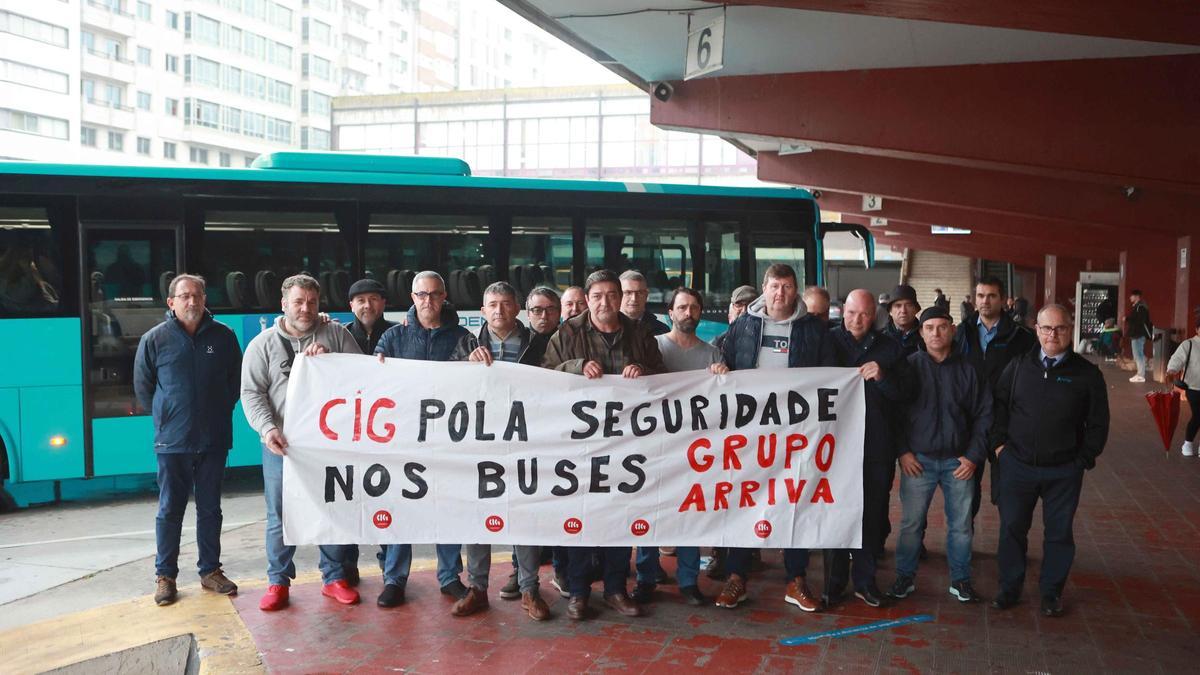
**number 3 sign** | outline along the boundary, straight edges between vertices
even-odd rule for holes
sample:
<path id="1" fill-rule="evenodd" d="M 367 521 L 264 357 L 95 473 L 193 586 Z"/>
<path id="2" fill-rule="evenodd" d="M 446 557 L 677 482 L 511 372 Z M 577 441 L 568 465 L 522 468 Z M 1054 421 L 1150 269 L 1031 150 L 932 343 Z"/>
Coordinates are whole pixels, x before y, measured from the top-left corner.
<path id="1" fill-rule="evenodd" d="M 725 18 L 722 16 L 704 26 L 689 32 L 685 68 L 685 81 L 723 68 L 723 57 Z"/>

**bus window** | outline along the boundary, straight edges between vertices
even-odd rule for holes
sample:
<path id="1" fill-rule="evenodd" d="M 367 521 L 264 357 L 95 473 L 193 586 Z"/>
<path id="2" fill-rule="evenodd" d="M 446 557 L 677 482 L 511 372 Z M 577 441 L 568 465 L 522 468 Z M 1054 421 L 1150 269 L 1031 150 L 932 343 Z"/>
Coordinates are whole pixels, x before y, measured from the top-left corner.
<path id="1" fill-rule="evenodd" d="M 0 207 L 0 317 L 29 317 L 58 315 L 61 306 L 60 297 L 64 290 L 62 275 L 62 248 L 50 225 L 47 210 L 43 208 Z"/>
<path id="2" fill-rule="evenodd" d="M 204 274 L 208 283 L 208 305 L 210 309 L 238 313 L 279 312 L 281 304 L 281 284 L 286 277 L 303 272 L 317 278 L 321 286 L 320 304 L 323 311 L 344 310 L 348 307 L 347 293 L 352 282 L 350 249 L 331 212 L 255 212 L 211 211 L 205 214 L 203 253 Z"/>
<path id="3" fill-rule="evenodd" d="M 752 283 L 760 285 L 767 267 L 775 263 L 789 264 L 796 272 L 798 285 L 801 290 L 806 286 L 806 252 L 812 241 L 810 230 L 792 221 L 786 216 L 760 215 L 752 218 L 749 229 L 754 253 L 754 276 Z"/>
<path id="4" fill-rule="evenodd" d="M 509 262 L 509 278 L 522 296 L 526 296 L 534 287 L 544 285 L 562 291 L 571 285 L 573 252 L 572 222 L 568 217 L 513 217 Z"/>
<path id="5" fill-rule="evenodd" d="M 733 221 L 707 221 L 702 223 L 705 250 L 704 303 L 706 309 L 724 317 L 733 289 L 748 282 L 758 287 L 755 279 L 743 280 L 741 253 L 742 237 L 740 223 Z"/>
<path id="6" fill-rule="evenodd" d="M 680 286 L 692 286 L 692 259 L 689 250 L 687 222 L 683 220 L 653 219 L 594 219 L 587 220 L 586 267 L 588 273 L 597 269 L 609 269 L 619 274 L 627 270 L 637 270 L 647 277 L 650 292 L 648 302 L 652 304 L 663 303 L 671 291 Z"/>
<path id="7" fill-rule="evenodd" d="M 410 297 L 412 278 L 418 272 L 430 269 L 441 274 L 446 283 L 449 300 L 460 309 L 475 309 L 482 306 L 482 289 L 500 277 L 494 265 L 495 257 L 489 242 L 487 218 L 482 216 L 395 214 L 373 214 L 366 240 L 366 258 L 364 267 L 368 275 L 384 284 L 388 291 L 388 309 L 408 309 L 411 305 Z"/>

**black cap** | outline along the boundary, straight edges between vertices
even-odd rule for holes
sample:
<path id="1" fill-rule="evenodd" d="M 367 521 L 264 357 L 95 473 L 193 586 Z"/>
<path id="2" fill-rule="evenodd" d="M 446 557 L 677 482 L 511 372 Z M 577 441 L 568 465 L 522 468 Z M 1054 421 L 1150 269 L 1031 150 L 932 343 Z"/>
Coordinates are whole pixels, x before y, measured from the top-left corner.
<path id="1" fill-rule="evenodd" d="M 926 321 L 934 319 L 944 319 L 952 323 L 953 321 L 949 312 L 943 307 L 935 305 L 924 310 L 920 315 L 919 320 L 919 324 L 923 325 Z"/>
<path id="2" fill-rule="evenodd" d="M 352 301 L 355 296 L 366 293 L 376 293 L 386 298 L 386 289 L 379 281 L 369 278 L 365 278 L 357 281 L 351 285 L 348 295 L 348 299 Z"/>
<path id="3" fill-rule="evenodd" d="M 888 309 L 894 303 L 900 300 L 909 300 L 915 305 L 918 312 L 921 307 L 914 289 L 908 285 L 897 285 L 891 293 L 888 304 Z"/>

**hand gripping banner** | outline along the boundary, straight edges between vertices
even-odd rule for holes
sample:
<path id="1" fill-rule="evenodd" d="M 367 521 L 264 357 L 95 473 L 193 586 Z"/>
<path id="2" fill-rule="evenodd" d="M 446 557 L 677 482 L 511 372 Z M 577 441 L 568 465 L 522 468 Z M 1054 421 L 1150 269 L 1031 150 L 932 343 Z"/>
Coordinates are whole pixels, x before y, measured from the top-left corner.
<path id="1" fill-rule="evenodd" d="M 862 379 L 854 369 L 826 368 L 740 371 L 718 376 L 698 371 L 625 379 L 614 375 L 591 381 L 582 376 L 513 364 L 445 363 L 329 354 L 297 358 L 290 376 L 283 427 L 288 446 L 283 475 L 284 537 L 287 544 L 474 543 L 549 545 L 696 545 L 758 547 L 858 548 L 861 536 L 864 396 Z"/>

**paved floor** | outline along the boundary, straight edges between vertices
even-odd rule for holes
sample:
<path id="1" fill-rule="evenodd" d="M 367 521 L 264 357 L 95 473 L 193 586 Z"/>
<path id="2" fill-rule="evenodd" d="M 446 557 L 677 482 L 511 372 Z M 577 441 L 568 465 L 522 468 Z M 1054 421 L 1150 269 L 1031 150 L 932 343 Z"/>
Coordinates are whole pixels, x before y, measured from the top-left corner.
<path id="1" fill-rule="evenodd" d="M 129 551 L 89 543 L 34 555 L 15 547 L 0 548 L 0 592 L 11 598 L 35 558 L 78 571 L 79 579 L 6 602 L 0 599 L 0 653 L 6 654 L 2 671 L 35 672 L 125 644 L 136 644 L 184 630 L 195 631 L 209 672 L 268 670 L 274 672 L 458 672 L 477 667 L 501 668 L 503 672 L 663 671 L 682 668 L 732 668 L 739 672 L 838 670 L 861 672 L 1197 672 L 1200 655 L 1200 461 L 1163 452 L 1142 395 L 1151 388 L 1127 383 L 1121 372 L 1108 367 L 1114 431 L 1096 470 L 1088 473 L 1076 522 L 1077 560 L 1065 596 L 1069 613 L 1057 621 L 1039 617 L 1035 600 L 1007 612 L 960 604 L 949 597 L 940 508 L 935 506 L 927 542 L 932 553 L 919 572 L 915 596 L 883 611 L 852 602 L 818 614 L 804 614 L 782 602 L 782 573 L 777 554 L 766 555 L 767 567 L 751 580 L 751 600 L 735 611 L 684 605 L 673 586 L 664 586 L 646 618 L 619 618 L 594 596 L 595 619 L 577 624 L 564 617 L 564 603 L 545 582 L 544 597 L 551 602 L 554 620 L 537 625 L 521 614 L 518 603 L 499 600 L 493 588 L 491 610 L 474 617 L 455 619 L 436 587 L 426 552 L 410 582 L 408 605 L 387 612 L 372 605 L 381 583 L 373 574 L 363 580 L 364 605 L 343 608 L 320 596 L 313 551 L 301 551 L 302 571 L 290 611 L 266 615 L 257 609 L 263 565 L 257 495 L 241 494 L 226 511 L 226 523 L 248 522 L 225 535 L 226 567 L 244 586 L 232 603 L 185 585 L 182 601 L 167 609 L 154 608 L 144 595 L 152 589 L 152 561 L 144 534 L 107 538 L 127 541 Z M 978 524 L 973 565 L 977 588 L 989 598 L 995 591 L 996 513 L 986 506 Z M 778 639 L 917 614 L 932 614 L 934 621 L 792 647 L 780 646 Z M 124 515 L 106 520 L 101 512 L 88 513 L 93 534 L 140 532 L 153 526 L 153 502 L 145 499 L 110 507 Z M 77 537 L 68 530 L 28 532 L 47 523 L 27 513 L 0 518 L 0 544 Z M 50 509 L 38 517 L 77 523 L 88 509 Z M 1027 598 L 1035 599 L 1040 545 L 1032 545 Z M 503 583 L 508 564 L 497 562 L 493 569 L 494 588 Z M 890 556 L 880 573 L 881 586 L 892 581 Z M 135 553 L 141 558 L 106 568 L 105 560 L 122 561 Z M 821 579 L 820 560 L 815 558 L 810 578 Z M 719 585 L 705 580 L 704 591 L 715 595 Z M 893 498 L 893 521 L 899 522 L 899 502 Z M 1037 526 L 1030 540 L 1041 542 Z"/>

